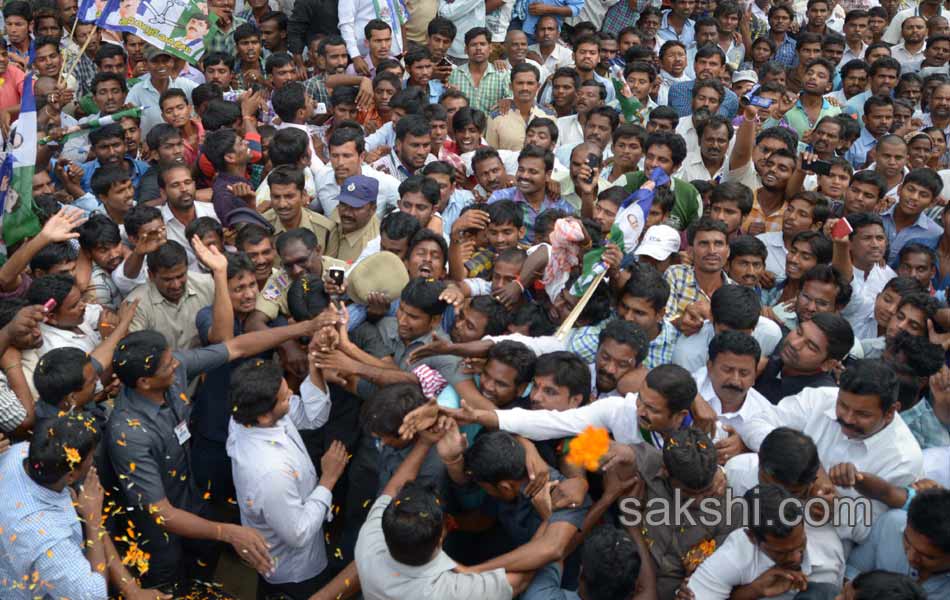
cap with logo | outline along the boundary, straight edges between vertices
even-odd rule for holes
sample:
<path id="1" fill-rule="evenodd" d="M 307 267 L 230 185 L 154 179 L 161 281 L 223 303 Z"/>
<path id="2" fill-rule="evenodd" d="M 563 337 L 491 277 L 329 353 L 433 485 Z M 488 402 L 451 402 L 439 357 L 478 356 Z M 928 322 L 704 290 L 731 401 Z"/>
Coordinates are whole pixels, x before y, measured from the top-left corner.
<path id="1" fill-rule="evenodd" d="M 151 44 L 147 44 L 143 52 L 143 54 L 146 60 L 150 61 L 159 56 L 172 56 L 168 51 L 163 48 L 159 48 Z"/>
<path id="2" fill-rule="evenodd" d="M 635 254 L 639 256 L 645 255 L 659 261 L 663 261 L 668 259 L 670 255 L 678 251 L 680 247 L 681 241 L 680 233 L 671 226 L 662 224 L 652 226 L 647 230 L 640 244 L 635 250 Z"/>
<path id="3" fill-rule="evenodd" d="M 341 186 L 338 201 L 351 207 L 356 208 L 360 208 L 372 202 L 376 202 L 379 191 L 379 181 L 373 178 L 361 175 L 356 175 L 347 178 Z"/>

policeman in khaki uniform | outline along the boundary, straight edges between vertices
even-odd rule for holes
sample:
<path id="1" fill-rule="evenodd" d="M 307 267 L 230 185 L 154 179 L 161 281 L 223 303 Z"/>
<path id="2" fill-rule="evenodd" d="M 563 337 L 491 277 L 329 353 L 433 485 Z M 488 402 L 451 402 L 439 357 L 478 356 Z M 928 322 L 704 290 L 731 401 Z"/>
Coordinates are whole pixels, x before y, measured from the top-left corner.
<path id="1" fill-rule="evenodd" d="M 270 189 L 271 207 L 262 215 L 273 228 L 276 234 L 296 228 L 303 228 L 313 232 L 322 248 L 326 248 L 329 241 L 330 233 L 336 224 L 323 215 L 306 208 L 309 199 L 305 190 L 305 177 L 301 169 L 288 165 L 281 165 L 272 170 L 268 177 Z"/>
<path id="2" fill-rule="evenodd" d="M 334 267 L 345 268 L 346 264 L 342 261 L 325 256 L 315 234 L 308 229 L 296 228 L 281 234 L 277 237 L 276 244 L 283 268 L 275 272 L 266 282 L 257 299 L 256 310 L 264 314 L 270 322 L 280 314 L 288 316 L 287 292 L 293 282 L 307 272 L 322 280 L 324 271 Z"/>
<path id="3" fill-rule="evenodd" d="M 379 181 L 371 177 L 356 174 L 344 180 L 338 198 L 339 204 L 330 216 L 330 220 L 336 225 L 331 232 L 326 254 L 348 263 L 353 263 L 361 254 L 366 245 L 380 234 L 379 222 L 376 212 L 376 203 L 379 192 Z"/>

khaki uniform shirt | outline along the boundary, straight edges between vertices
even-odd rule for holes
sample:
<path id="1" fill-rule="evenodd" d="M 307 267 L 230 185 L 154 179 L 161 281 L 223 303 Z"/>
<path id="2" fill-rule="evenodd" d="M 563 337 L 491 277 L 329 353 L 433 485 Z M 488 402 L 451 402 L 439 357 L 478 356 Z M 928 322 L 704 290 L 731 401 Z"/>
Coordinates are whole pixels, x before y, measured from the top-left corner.
<path id="1" fill-rule="evenodd" d="M 287 301 L 287 293 L 294 280 L 282 269 L 274 269 L 273 273 L 267 281 L 258 296 L 255 309 L 265 314 L 269 320 L 274 320 L 279 314 L 290 315 Z M 333 267 L 346 268 L 345 262 L 323 255 L 322 262 L 324 272 Z"/>
<path id="2" fill-rule="evenodd" d="M 140 300 L 130 327 L 130 331 L 137 331 L 149 329 L 157 331 L 164 335 L 172 351 L 183 350 L 200 347 L 200 342 L 196 326 L 196 317 L 199 310 L 213 303 L 214 287 L 212 276 L 188 271 L 185 295 L 175 305 L 161 295 L 153 282 L 149 281 L 147 285 L 138 287 L 129 294 L 128 300 Z"/>
<path id="3" fill-rule="evenodd" d="M 335 228 L 335 223 L 326 217 L 307 208 L 302 208 L 301 220 L 299 227 L 311 231 L 315 234 L 322 249 L 326 249 L 329 241 L 331 231 Z M 273 208 L 269 209 L 261 215 L 274 227 L 275 235 L 279 235 L 287 230 L 281 222 Z"/>
<path id="4" fill-rule="evenodd" d="M 346 234 L 342 233 L 342 227 L 338 209 L 335 209 L 329 218 L 335 225 L 326 248 L 326 254 L 345 262 L 350 263 L 358 259 L 366 245 L 372 240 L 380 235 L 379 220 L 375 214 L 371 219 L 362 229 Z"/>

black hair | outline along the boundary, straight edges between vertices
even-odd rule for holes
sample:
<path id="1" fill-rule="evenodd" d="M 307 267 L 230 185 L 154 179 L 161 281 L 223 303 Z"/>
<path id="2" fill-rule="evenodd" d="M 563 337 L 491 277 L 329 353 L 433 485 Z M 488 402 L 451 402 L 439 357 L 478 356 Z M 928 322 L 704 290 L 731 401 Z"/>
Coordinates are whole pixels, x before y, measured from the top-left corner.
<path id="1" fill-rule="evenodd" d="M 484 335 L 494 336 L 501 335 L 506 332 L 510 317 L 506 308 L 497 300 L 491 296 L 488 295 L 484 296 L 477 296 L 470 301 L 469 309 L 481 313 L 487 318 Z"/>
<path id="2" fill-rule="evenodd" d="M 757 135 L 755 141 L 756 145 L 760 144 L 763 140 L 768 138 L 775 139 L 782 142 L 786 145 L 786 149 L 791 152 L 797 152 L 798 136 L 795 131 L 784 127 L 774 126 L 763 130 Z"/>
<path id="3" fill-rule="evenodd" d="M 201 62 L 203 70 L 207 68 L 207 67 L 222 64 L 228 67 L 229 70 L 234 71 L 234 60 L 231 55 L 223 52 L 210 52 L 204 56 Z"/>
<path id="4" fill-rule="evenodd" d="M 747 235 L 737 237 L 730 242 L 730 261 L 741 256 L 755 256 L 761 258 L 765 263 L 768 254 L 766 246 L 761 240 L 756 237 Z"/>
<path id="5" fill-rule="evenodd" d="M 903 296 L 900 301 L 898 307 L 899 308 L 905 305 L 910 305 L 922 311 L 928 320 L 934 319 L 940 306 L 940 302 L 926 292 L 921 291 Z"/>
<path id="6" fill-rule="evenodd" d="M 131 237 L 137 237 L 142 226 L 156 220 L 163 220 L 161 212 L 158 208 L 144 204 L 137 204 L 130 209 L 126 214 L 124 220 L 124 225 L 127 235 Z"/>
<path id="7" fill-rule="evenodd" d="M 839 361 L 844 359 L 850 351 L 854 343 L 854 334 L 850 323 L 843 317 L 834 313 L 817 313 L 812 316 L 811 322 L 822 331 L 827 340 L 827 346 L 828 358 Z"/>
<path id="8" fill-rule="evenodd" d="M 851 177 L 849 184 L 856 182 L 874 185 L 878 190 L 878 199 L 883 198 L 888 188 L 886 181 L 880 174 L 872 170 L 862 170 L 854 173 Z"/>
<path id="9" fill-rule="evenodd" d="M 592 116 L 597 116 L 605 118 L 609 121 L 609 125 L 611 132 L 619 126 L 619 115 L 615 110 L 608 106 L 600 106 L 589 109 L 586 116 L 588 122 Z"/>
<path id="10" fill-rule="evenodd" d="M 910 183 L 926 188 L 931 194 L 935 201 L 943 189 L 943 183 L 939 175 L 932 169 L 924 167 L 922 168 L 913 169 L 905 175 L 901 185 L 906 185 Z"/>
<path id="11" fill-rule="evenodd" d="M 500 225 L 505 225 L 510 224 L 517 228 L 524 227 L 524 212 L 516 203 L 510 200 L 502 200 L 488 205 L 486 208 L 491 224 Z"/>
<path id="12" fill-rule="evenodd" d="M 114 353 L 112 363 L 113 371 L 121 383 L 134 390 L 140 378 L 153 376 L 157 371 L 163 354 L 168 348 L 168 342 L 162 334 L 153 330 L 142 330 L 130 334 L 121 340 Z"/>
<path id="13" fill-rule="evenodd" d="M 156 150 L 164 143 L 169 140 L 182 138 L 180 131 L 175 127 L 167 123 L 158 123 L 150 130 L 146 136 L 146 143 L 151 150 Z"/>
<path id="14" fill-rule="evenodd" d="M 48 486 L 55 484 L 72 471 L 81 466 L 76 461 L 76 454 L 80 461 L 85 460 L 95 449 L 101 434 L 93 419 L 82 414 L 70 414 L 45 420 L 42 427 L 36 427 L 31 438 L 25 463 L 27 472 L 31 479 L 39 485 Z"/>
<path id="15" fill-rule="evenodd" d="M 847 216 L 848 223 L 851 225 L 852 231 L 848 238 L 853 239 L 859 230 L 871 226 L 877 226 L 884 229 L 883 221 L 879 214 L 871 213 L 854 213 Z"/>
<path id="16" fill-rule="evenodd" d="M 93 148 L 101 142 L 109 139 L 113 139 L 117 138 L 123 140 L 124 144 L 125 135 L 124 130 L 120 123 L 112 123 L 92 130 L 88 135 L 90 144 Z"/>
<path id="17" fill-rule="evenodd" d="M 150 273 L 157 275 L 161 270 L 174 268 L 180 265 L 187 265 L 188 259 L 186 249 L 179 243 L 173 240 L 167 240 L 162 246 L 146 255 L 146 264 Z"/>
<path id="18" fill-rule="evenodd" d="M 215 101 L 223 101 L 224 97 L 222 89 L 217 83 L 211 82 L 206 82 L 195 87 L 191 94 L 191 103 L 200 114 L 202 106 L 205 106 L 204 112 L 213 111 L 218 113 L 221 109 L 221 104 Z M 218 118 L 208 122 L 213 123 L 220 122 L 223 118 Z M 236 103 L 228 103 L 240 110 Z M 233 121 L 230 121 L 218 127 L 233 123 Z M 204 118 L 201 125 L 205 126 Z M 211 102 L 216 102 L 213 106 Z M 240 119 L 240 113 L 237 118 Z"/>
<path id="19" fill-rule="evenodd" d="M 412 175 L 401 182 L 398 188 L 398 193 L 400 198 L 409 193 L 418 193 L 422 195 L 424 199 L 434 207 L 438 205 L 441 197 L 441 192 L 438 184 L 435 180 L 423 175 Z"/>
<path id="20" fill-rule="evenodd" d="M 556 325 L 551 321 L 547 311 L 537 303 L 524 303 L 516 309 L 512 317 L 510 326 L 528 326 L 528 336 L 535 337 L 552 335 L 556 329 Z"/>
<path id="21" fill-rule="evenodd" d="M 685 140 L 680 136 L 672 132 L 658 131 L 649 135 L 643 149 L 645 154 L 651 146 L 667 146 L 671 151 L 671 157 L 674 166 L 680 165 L 686 157 L 687 151 Z"/>
<path id="22" fill-rule="evenodd" d="M 226 170 L 227 166 L 225 158 L 226 154 L 233 153 L 235 143 L 238 138 L 237 134 L 234 129 L 226 127 L 207 134 L 204 141 L 203 148 L 205 155 L 217 171 L 222 172 Z"/>
<path id="23" fill-rule="evenodd" d="M 96 196 L 104 196 L 109 193 L 113 185 L 131 180 L 127 168 L 123 165 L 114 164 L 116 165 L 109 165 L 101 166 L 94 171 L 90 183 L 90 187 Z"/>
<path id="24" fill-rule="evenodd" d="M 802 523 L 803 516 L 801 506 L 793 500 L 793 496 L 783 487 L 772 484 L 760 484 L 747 491 L 744 498 L 750 510 L 750 521 L 748 529 L 758 542 L 765 542 L 768 536 L 783 539 L 789 537 L 798 525 Z M 758 514 L 751 514 L 754 510 Z"/>
<path id="25" fill-rule="evenodd" d="M 318 276 L 308 273 L 303 275 L 293 282 L 287 292 L 287 303 L 290 314 L 296 322 L 308 321 L 318 315 L 330 305 L 330 298 L 324 288 L 324 284 Z"/>
<path id="26" fill-rule="evenodd" d="M 835 301 L 835 307 L 839 310 L 844 308 L 850 301 L 852 294 L 852 287 L 850 283 L 844 280 L 843 276 L 834 266 L 823 264 L 818 264 L 806 272 L 802 279 L 802 289 L 806 283 L 812 281 L 834 285 L 837 289 Z"/>
<path id="27" fill-rule="evenodd" d="M 98 86 L 98 85 L 104 82 L 112 81 L 117 83 L 124 94 L 128 92 L 128 89 L 126 79 L 119 74 L 111 72 L 97 72 L 90 85 L 90 90 L 94 95 Z M 113 44 L 104 44 L 103 47 L 119 48 Z"/>
<path id="28" fill-rule="evenodd" d="M 798 486 L 811 485 L 815 480 L 821 465 L 816 445 L 809 436 L 797 430 L 783 426 L 772 430 L 762 441 L 758 453 L 760 469 L 781 484 Z"/>
<path id="29" fill-rule="evenodd" d="M 246 253 L 242 252 L 231 254 L 227 254 L 227 279 L 230 280 L 242 273 L 249 273 L 253 275 L 255 270 L 254 264 Z"/>
<path id="30" fill-rule="evenodd" d="M 48 272 L 54 267 L 61 264 L 78 260 L 79 252 L 67 241 L 46 244 L 33 256 L 29 262 L 29 266 L 32 271 L 41 271 Z"/>
<path id="31" fill-rule="evenodd" d="M 535 376 L 552 376 L 555 385 L 568 388 L 568 396 L 582 395 L 581 404 L 585 404 L 589 401 L 591 388 L 591 375 L 587 364 L 575 354 L 567 351 L 558 351 L 540 355 L 535 365 Z"/>
<path id="32" fill-rule="evenodd" d="M 399 108 L 405 111 L 407 116 L 411 114 L 421 115 L 423 107 L 427 105 L 427 94 L 420 88 L 416 86 L 409 86 L 396 92 L 390 101 L 390 108 L 395 109 Z M 376 69 L 382 69 L 381 65 Z"/>
<path id="33" fill-rule="evenodd" d="M 328 147 L 341 146 L 350 142 L 354 142 L 358 153 L 362 154 L 365 149 L 365 139 L 361 131 L 353 128 L 336 128 L 329 138 L 328 143 Z"/>
<path id="34" fill-rule="evenodd" d="M 186 170 L 191 175 L 191 170 L 190 166 L 184 163 L 176 162 L 163 162 L 158 165 L 159 170 L 157 180 L 160 189 L 164 190 L 166 185 L 166 175 L 175 170 Z"/>
<path id="35" fill-rule="evenodd" d="M 448 111 L 440 104 L 428 104 L 423 108 L 422 115 L 425 118 L 430 122 L 435 121 L 447 122 L 448 118 Z"/>
<path id="36" fill-rule="evenodd" d="M 382 518 L 382 530 L 389 553 L 396 562 L 411 566 L 423 566 L 431 560 L 442 538 L 444 517 L 442 505 L 434 489 L 418 481 L 409 481 L 384 510 Z"/>
<path id="37" fill-rule="evenodd" d="M 854 600 L 927 600 L 927 594 L 921 586 L 914 578 L 904 574 L 880 570 L 874 570 L 862 573 L 854 578 L 851 583 L 854 591 Z"/>
<path id="38" fill-rule="evenodd" d="M 436 243 L 439 247 L 443 254 L 443 260 L 448 260 L 448 245 L 443 236 L 432 231 L 426 228 L 420 228 L 410 240 L 407 255 L 410 255 L 415 247 L 420 244 L 427 241 Z"/>
<path id="39" fill-rule="evenodd" d="M 714 362 L 717 356 L 721 353 L 727 353 L 739 356 L 751 356 L 757 364 L 761 354 L 761 348 L 758 342 L 751 336 L 739 331 L 728 330 L 719 333 L 714 336 L 709 345 L 708 353 L 709 361 Z"/>
<path id="40" fill-rule="evenodd" d="M 523 343 L 510 340 L 504 340 L 492 346 L 487 355 L 487 361 L 494 360 L 515 370 L 515 386 L 524 385 L 531 382 L 534 375 L 537 356 Z"/>
<path id="41" fill-rule="evenodd" d="M 215 131 L 232 125 L 241 120 L 242 116 L 240 107 L 235 103 L 216 98 L 209 101 L 207 108 L 201 116 L 202 124 L 207 131 Z"/>
<path id="42" fill-rule="evenodd" d="M 302 158 L 309 155 L 309 147 L 310 141 L 306 133 L 300 129 L 294 128 L 286 128 L 277 131 L 272 140 L 269 149 L 269 156 L 274 166 L 285 165 L 291 165 L 296 166 Z M 352 131 L 348 129 L 338 129 L 334 132 L 333 137 L 338 133 Z"/>
<path id="43" fill-rule="evenodd" d="M 79 348 L 71 347 L 52 348 L 42 356 L 36 366 L 33 376 L 33 381 L 40 399 L 53 406 L 57 406 L 68 394 L 81 390 L 85 382 L 83 372 L 86 364 L 90 362 L 89 356 Z"/>
<path id="44" fill-rule="evenodd" d="M 751 288 L 734 284 L 729 284 L 722 286 L 714 292 L 710 300 L 710 308 L 713 322 L 717 325 L 724 326 L 734 330 L 751 330 L 755 328 L 761 311 L 761 302 L 757 293 Z"/>
<path id="45" fill-rule="evenodd" d="M 366 397 L 360 410 L 360 420 L 367 434 L 381 436 L 398 436 L 398 432 L 404 418 L 408 413 L 424 404 L 426 400 L 418 384 L 402 383 L 379 388 L 374 395 Z"/>
<path id="46" fill-rule="evenodd" d="M 380 224 L 380 235 L 385 234 L 388 239 L 393 240 L 400 240 L 402 239 L 411 240 L 421 228 L 421 226 L 415 217 L 406 213 L 399 211 L 393 211 L 386 215 L 382 220 Z"/>
<path id="47" fill-rule="evenodd" d="M 274 111 L 281 120 L 286 123 L 290 123 L 294 121 L 297 111 L 304 108 L 306 100 L 306 91 L 303 85 L 299 82 L 289 82 L 289 83 L 274 91 L 271 99 Z"/>
<path id="48" fill-rule="evenodd" d="M 715 220 L 708 216 L 704 216 L 688 228 L 687 237 L 689 245 L 693 247 L 695 236 L 699 233 L 712 231 L 721 233 L 724 237 L 728 238 L 728 234 L 726 224 L 721 221 Z"/>
<path id="49" fill-rule="evenodd" d="M 831 262 L 833 255 L 833 246 L 831 240 L 826 237 L 822 232 L 808 230 L 797 233 L 792 239 L 792 246 L 799 242 L 804 242 L 808 244 L 812 252 L 816 257 L 817 265 L 827 265 Z"/>
<path id="50" fill-rule="evenodd" d="M 857 395 L 876 396 L 880 399 L 882 412 L 887 412 L 894 404 L 897 398 L 898 386 L 897 376 L 891 367 L 881 360 L 867 359 L 855 360 L 840 376 L 839 386 L 841 390 Z"/>
<path id="51" fill-rule="evenodd" d="M 229 397 L 232 408 L 232 416 L 236 423 L 246 426 L 256 425 L 259 417 L 267 414 L 273 410 L 278 400 L 277 396 L 283 381 L 283 369 L 273 361 L 254 359 L 242 363 L 231 372 L 231 383 Z"/>
<path id="52" fill-rule="evenodd" d="M 669 412 L 673 414 L 689 409 L 697 394 L 697 389 L 695 381 L 683 367 L 671 363 L 654 367 L 646 376 L 645 383 L 651 389 L 659 393 L 667 401 Z"/>
<path id="53" fill-rule="evenodd" d="M 526 61 L 513 66 L 510 76 L 512 81 L 516 75 L 523 73 L 530 73 L 534 75 L 536 82 L 540 82 L 540 72 L 537 67 Z"/>
<path id="54" fill-rule="evenodd" d="M 538 129 L 543 128 L 547 130 L 548 134 L 551 139 L 552 143 L 556 143 L 559 137 L 559 131 L 557 125 L 552 119 L 543 117 L 533 117 L 526 127 L 526 131 L 532 129 Z"/>
<path id="55" fill-rule="evenodd" d="M 950 510 L 950 490 L 944 489 L 931 489 L 920 493 L 912 500 L 907 515 L 907 524 L 926 538 L 943 553 L 950 554 L 950 522 L 947 521 L 946 516 Z"/>
<path id="56" fill-rule="evenodd" d="M 269 240 L 273 244 L 270 230 L 262 225 L 251 223 L 247 224 L 238 231 L 235 241 L 235 246 L 240 252 L 248 244 L 258 244 L 265 240 Z"/>
<path id="57" fill-rule="evenodd" d="M 88 251 L 101 247 L 113 247 L 122 241 L 118 225 L 107 216 L 101 213 L 97 213 L 90 216 L 88 220 L 77 228 L 79 235 L 78 240 L 81 248 Z"/>
<path id="58" fill-rule="evenodd" d="M 639 365 L 645 360 L 649 347 L 649 341 L 644 330 L 638 325 L 632 322 L 619 319 L 612 319 L 606 323 L 598 338 L 598 344 L 602 345 L 604 341 L 609 339 L 634 350 L 636 364 Z"/>
<path id="59" fill-rule="evenodd" d="M 898 264 L 904 261 L 906 256 L 912 254 L 923 254 L 929 257 L 932 267 L 936 266 L 938 262 L 938 258 L 935 250 L 928 246 L 918 242 L 910 242 L 901 248 L 898 254 Z"/>
<path id="60" fill-rule="evenodd" d="M 290 54 L 283 52 L 279 52 L 270 55 L 265 61 L 264 70 L 266 75 L 271 76 L 274 70 L 293 64 L 293 59 Z"/>
<path id="61" fill-rule="evenodd" d="M 435 316 L 443 314 L 448 305 L 445 301 L 438 298 L 445 289 L 445 283 L 438 281 L 429 281 L 420 277 L 410 281 L 402 291 L 400 298 L 402 303 L 418 309 L 430 316 Z"/>
<path id="62" fill-rule="evenodd" d="M 526 456 L 524 448 L 512 434 L 502 431 L 484 432 L 477 436 L 473 444 L 464 452 L 464 461 L 466 472 L 477 482 L 495 485 L 503 481 L 519 481 L 527 477 Z"/>
<path id="63" fill-rule="evenodd" d="M 552 171 L 554 164 L 554 154 L 549 150 L 532 145 L 527 145 L 520 151 L 518 158 L 518 163 L 527 158 L 541 159 L 544 164 L 546 172 Z"/>
<path id="64" fill-rule="evenodd" d="M 635 590 L 643 559 L 639 554 L 636 546 L 629 534 L 611 525 L 601 525 L 585 539 L 581 552 L 582 567 L 580 575 L 587 600 L 623 600 L 631 597 Z"/>
<path id="65" fill-rule="evenodd" d="M 655 311 L 659 311 L 665 308 L 670 294 L 670 287 L 661 274 L 651 265 L 639 264 L 633 271 L 631 277 L 624 286 L 622 295 L 628 295 L 634 298 L 641 298 L 647 300 Z"/>
<path id="66" fill-rule="evenodd" d="M 707 435 L 700 430 L 691 427 L 674 431 L 666 438 L 662 453 L 663 463 L 668 474 L 691 489 L 698 490 L 706 488 L 712 483 L 718 468 L 716 447 Z M 682 372 L 686 374 L 686 378 L 693 381 L 686 370 L 679 368 Z"/>
<path id="67" fill-rule="evenodd" d="M 194 220 L 185 227 L 185 238 L 190 241 L 195 236 L 202 238 L 209 233 L 216 233 L 223 241 L 224 237 L 224 230 L 222 225 L 217 219 L 210 216 L 202 216 Z"/>
<path id="68" fill-rule="evenodd" d="M 46 275 L 33 280 L 26 294 L 26 298 L 29 303 L 35 305 L 43 305 L 50 299 L 54 299 L 59 307 L 62 303 L 76 285 L 76 279 L 71 275 L 61 273 L 59 274 Z"/>

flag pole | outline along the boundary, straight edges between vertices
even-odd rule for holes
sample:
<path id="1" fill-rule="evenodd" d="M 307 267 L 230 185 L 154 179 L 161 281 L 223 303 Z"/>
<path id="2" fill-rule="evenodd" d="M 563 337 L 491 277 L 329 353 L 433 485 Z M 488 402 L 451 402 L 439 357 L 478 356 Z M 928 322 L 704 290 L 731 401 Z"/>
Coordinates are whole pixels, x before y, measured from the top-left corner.
<path id="1" fill-rule="evenodd" d="M 596 289 L 604 278 L 607 272 L 606 268 L 594 277 L 584 294 L 580 299 L 555 333 L 555 337 L 562 341 L 565 340 L 569 332 L 592 297 Z"/>
<path id="2" fill-rule="evenodd" d="M 69 69 L 70 71 L 76 67 L 84 54 L 92 38 L 98 32 L 98 26 L 94 24 L 94 28 L 90 32 L 80 49 L 75 60 Z M 58 78 L 58 83 L 63 81 L 65 78 L 67 73 L 66 66 L 66 62 L 64 59 Z M 75 21 L 74 23 L 74 30 L 75 28 Z M 78 15 L 77 17 L 77 23 L 78 21 Z"/>

